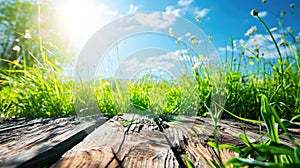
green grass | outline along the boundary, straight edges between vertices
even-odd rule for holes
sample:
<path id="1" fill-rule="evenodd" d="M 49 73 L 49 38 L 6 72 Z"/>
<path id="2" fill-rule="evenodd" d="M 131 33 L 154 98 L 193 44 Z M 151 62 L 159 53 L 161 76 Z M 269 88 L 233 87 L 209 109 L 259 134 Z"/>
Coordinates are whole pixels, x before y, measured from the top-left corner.
<path id="1" fill-rule="evenodd" d="M 1 80 L 0 81 L 1 85 L 0 89 L 1 115 L 7 118 L 22 117 L 34 118 L 39 117 L 49 117 L 66 116 L 75 115 L 74 110 L 74 106 L 72 92 L 72 80 L 66 77 L 62 78 L 63 75 L 61 71 L 49 62 L 37 62 L 37 64 L 32 67 L 26 67 L 26 65 L 20 65 L 18 61 L 12 62 L 8 61 L 11 65 L 10 69 L 0 69 Z"/>

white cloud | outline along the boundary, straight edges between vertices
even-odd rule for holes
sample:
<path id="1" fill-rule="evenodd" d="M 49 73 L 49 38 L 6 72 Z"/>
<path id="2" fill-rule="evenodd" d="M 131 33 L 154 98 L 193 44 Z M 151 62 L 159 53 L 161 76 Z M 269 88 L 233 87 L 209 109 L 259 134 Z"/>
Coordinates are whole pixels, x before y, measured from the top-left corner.
<path id="1" fill-rule="evenodd" d="M 118 15 L 118 11 L 110 10 L 108 8 L 106 4 L 102 3 L 103 4 L 99 4 L 96 8 L 97 10 L 103 14 L 105 14 L 109 16 L 117 16 Z"/>
<path id="2" fill-rule="evenodd" d="M 196 16 L 197 17 L 203 18 L 204 17 L 210 12 L 210 9 L 206 8 L 201 9 L 201 11 L 197 6 L 194 11 L 194 13 Z"/>
<path id="3" fill-rule="evenodd" d="M 167 14 L 172 14 L 178 17 L 184 14 L 185 14 L 185 12 L 186 10 L 182 8 L 176 8 L 173 6 L 167 6 L 165 9 Z"/>
<path id="4" fill-rule="evenodd" d="M 226 47 L 219 47 L 218 50 L 223 53 L 225 53 L 227 51 L 228 52 L 232 52 L 233 50 L 231 46 L 227 45 Z M 234 52 L 235 51 L 238 49 L 234 48 Z"/>
<path id="5" fill-rule="evenodd" d="M 267 15 L 267 11 L 263 11 L 258 13 L 259 17 L 261 17 L 261 18 L 266 16 Z"/>
<path id="6" fill-rule="evenodd" d="M 164 29 L 169 27 L 176 21 L 176 17 L 164 14 L 158 13 L 150 13 L 148 14 L 137 14 L 134 16 L 135 20 L 136 20 L 143 25 L 147 25 L 153 28 L 160 29 Z"/>
<path id="7" fill-rule="evenodd" d="M 162 69 L 169 72 L 172 72 L 173 75 L 179 75 L 180 71 L 177 71 L 181 69 L 181 70 L 185 68 L 181 63 L 181 61 L 177 55 L 175 53 L 177 52 L 168 52 L 160 55 L 153 55 L 145 56 L 143 57 L 139 55 L 135 55 L 132 57 L 130 57 L 125 60 L 120 64 L 116 73 L 120 76 L 122 76 L 122 78 L 131 77 L 136 73 L 144 69 Z"/>
<path id="8" fill-rule="evenodd" d="M 251 35 L 248 40 L 243 39 L 237 40 L 233 43 L 237 43 L 235 46 L 234 51 L 239 51 L 244 50 L 246 55 L 250 56 L 250 55 L 254 54 L 242 48 L 241 45 L 242 45 L 247 48 L 254 52 L 256 51 L 253 51 L 257 48 L 259 50 L 260 56 L 264 55 L 263 58 L 278 58 L 279 56 L 276 47 L 271 38 L 270 35 L 266 34 L 254 34 L 256 35 Z M 283 56 L 287 55 L 287 51 L 288 52 L 283 46 L 279 45 L 281 40 L 281 34 L 277 33 L 273 33 L 273 35 L 277 44 L 279 47 L 280 51 Z M 218 48 L 218 51 L 222 52 L 220 53 L 225 53 L 226 51 L 230 52 L 232 51 L 232 47 L 228 45 L 226 47 L 222 47 Z"/>
<path id="9" fill-rule="evenodd" d="M 132 14 L 136 13 L 139 7 L 135 5 L 131 4 L 130 3 L 129 8 L 128 14 Z"/>
<path id="10" fill-rule="evenodd" d="M 182 6 L 186 7 L 190 5 L 193 1 L 194 0 L 179 0 L 177 4 L 180 6 Z"/>
<path id="11" fill-rule="evenodd" d="M 177 2 L 177 6 L 176 7 L 174 6 L 167 6 L 165 9 L 166 13 L 168 14 L 172 14 L 178 17 L 186 14 L 186 13 L 189 9 L 190 4 L 195 0 L 180 0 Z"/>

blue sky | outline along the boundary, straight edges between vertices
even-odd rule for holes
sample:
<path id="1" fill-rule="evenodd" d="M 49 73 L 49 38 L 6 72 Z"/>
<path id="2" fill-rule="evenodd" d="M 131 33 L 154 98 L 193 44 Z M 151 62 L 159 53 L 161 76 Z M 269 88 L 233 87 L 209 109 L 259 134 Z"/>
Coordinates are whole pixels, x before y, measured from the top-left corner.
<path id="1" fill-rule="evenodd" d="M 217 0 L 213 1 L 197 0 L 150 0 L 141 0 L 137 1 L 129 0 L 81 0 L 91 5 L 99 11 L 93 14 L 100 16 L 92 16 L 95 17 L 103 17 L 95 21 L 94 28 L 97 29 L 112 20 L 130 13 L 141 12 L 158 11 L 171 13 L 185 18 L 198 25 L 207 35 L 213 35 L 212 41 L 217 48 L 229 43 L 230 36 L 236 39 L 248 39 L 244 35 L 247 30 L 252 26 L 257 26 L 259 33 L 265 34 L 265 31 L 257 20 L 250 15 L 250 11 L 253 9 L 258 9 L 263 15 L 263 19 L 270 28 L 277 27 L 279 30 L 278 23 L 278 18 L 282 9 L 287 11 L 285 22 L 285 27 L 292 26 L 297 34 L 300 30 L 300 17 L 299 13 L 300 9 L 300 1 L 294 0 L 268 0 L 264 3 L 260 0 L 248 0 L 244 1 L 236 0 Z M 68 0 L 52 0 L 56 5 L 64 8 L 67 6 L 61 6 Z M 200 15 L 201 19 L 201 23 L 196 22 L 195 16 Z M 293 9 L 289 7 L 291 3 L 295 4 L 295 8 Z M 83 13 L 86 11 L 78 12 L 79 13 Z M 76 1 L 73 0 L 72 3 Z"/>
<path id="2" fill-rule="evenodd" d="M 278 24 L 282 10 L 287 10 L 284 19 L 284 30 L 288 30 L 291 26 L 294 30 L 294 36 L 300 37 L 300 1 L 296 0 L 268 0 L 264 3 L 260 0 L 217 0 L 213 1 L 203 0 L 140 0 L 138 1 L 128 0 L 51 0 L 62 14 L 60 20 L 64 30 L 71 40 L 76 41 L 79 51 L 86 42 L 95 32 L 114 20 L 131 14 L 145 12 L 152 12 L 156 11 L 163 12 L 184 18 L 196 25 L 208 36 L 212 37 L 211 41 L 219 54 L 222 58 L 226 50 L 231 51 L 230 42 L 230 38 L 233 37 L 236 52 L 240 49 L 239 44 L 252 48 L 259 46 L 261 51 L 265 53 L 266 57 L 272 58 L 276 57 L 275 46 L 270 43 L 270 38 L 266 31 L 262 26 L 260 22 L 250 14 L 251 10 L 255 9 L 259 10 L 261 17 L 272 30 L 277 43 L 280 43 L 282 29 Z M 293 8 L 289 7 L 292 3 L 296 6 Z M 135 50 L 139 50 L 137 42 Z M 200 18 L 200 23 L 196 18 Z M 252 34 L 251 29 L 255 31 Z M 161 42 L 156 39 L 158 43 Z"/>

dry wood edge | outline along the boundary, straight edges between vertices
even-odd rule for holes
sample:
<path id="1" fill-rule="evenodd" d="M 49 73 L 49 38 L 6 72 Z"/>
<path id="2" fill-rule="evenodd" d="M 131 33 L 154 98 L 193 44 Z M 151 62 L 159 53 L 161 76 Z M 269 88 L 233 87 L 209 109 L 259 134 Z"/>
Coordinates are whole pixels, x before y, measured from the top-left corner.
<path id="1" fill-rule="evenodd" d="M 103 124 L 108 120 L 106 119 L 99 119 L 95 124 L 79 132 L 67 139 L 54 146 L 50 149 L 42 153 L 41 153 L 16 167 L 19 168 L 29 168 L 36 167 L 34 168 L 44 167 L 48 167 L 50 166 L 59 160 L 64 153 L 80 142 L 89 134 L 95 129 Z"/>
<path id="2" fill-rule="evenodd" d="M 50 119 L 44 119 L 41 121 L 34 122 L 20 125 L 12 126 L 10 126 L 10 125 L 1 129 L 0 128 L 0 133 L 7 132 L 12 130 L 26 127 L 36 125 L 34 124 L 46 123 L 52 120 L 53 119 L 48 118 Z"/>

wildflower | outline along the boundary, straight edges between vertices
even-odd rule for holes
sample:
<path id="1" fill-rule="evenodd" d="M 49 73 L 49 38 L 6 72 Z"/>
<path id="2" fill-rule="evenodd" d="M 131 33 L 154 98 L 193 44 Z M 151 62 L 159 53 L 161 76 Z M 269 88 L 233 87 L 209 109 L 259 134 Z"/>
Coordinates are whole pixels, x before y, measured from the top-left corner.
<path id="1" fill-rule="evenodd" d="M 203 57 L 200 53 L 198 56 L 198 60 L 199 58 L 201 60 Z"/>
<path id="2" fill-rule="evenodd" d="M 178 41 L 182 41 L 183 38 L 182 37 L 178 37 L 177 40 Z"/>
<path id="3" fill-rule="evenodd" d="M 198 43 L 198 41 L 194 40 L 191 41 L 193 45 L 197 45 Z"/>
<path id="4" fill-rule="evenodd" d="M 190 37 L 190 41 L 191 41 L 195 39 L 195 35 L 193 35 Z"/>
<path id="5" fill-rule="evenodd" d="M 15 39 L 15 42 L 20 42 L 20 39 L 16 38 L 18 39 Z"/>
<path id="6" fill-rule="evenodd" d="M 105 88 L 106 87 L 110 86 L 110 82 L 106 81 L 104 84 Z"/>
<path id="7" fill-rule="evenodd" d="M 194 64 L 193 67 L 194 70 L 199 69 L 199 68 L 201 64 L 202 63 L 198 62 Z"/>
<path id="8" fill-rule="evenodd" d="M 261 78 L 257 80 L 257 84 L 261 85 L 262 83 L 263 85 L 263 80 Z"/>
<path id="9" fill-rule="evenodd" d="M 254 65 L 254 62 L 252 61 L 248 63 L 252 66 Z"/>
<path id="10" fill-rule="evenodd" d="M 295 6 L 295 4 L 290 4 L 290 8 L 294 8 Z"/>
<path id="11" fill-rule="evenodd" d="M 270 32 L 273 32 L 277 30 L 277 27 L 274 27 L 270 29 Z"/>
<path id="12" fill-rule="evenodd" d="M 254 16 L 258 16 L 259 11 L 255 9 L 254 9 L 252 10 L 251 11 L 251 15 Z"/>
<path id="13" fill-rule="evenodd" d="M 197 16 L 196 19 L 197 22 L 201 22 L 201 17 L 199 16 Z"/>
<path id="14" fill-rule="evenodd" d="M 27 39 L 31 39 L 31 37 L 30 30 L 26 29 L 28 30 L 25 30 L 25 33 L 24 38 Z"/>
<path id="15" fill-rule="evenodd" d="M 19 52 L 20 52 L 21 48 L 19 47 L 21 46 L 15 45 L 13 48 L 14 51 Z"/>
<path id="16" fill-rule="evenodd" d="M 255 32 L 257 32 L 257 27 L 255 26 L 253 26 L 249 29 L 248 29 L 246 33 L 243 35 L 248 36 L 249 36 Z"/>
<path id="17" fill-rule="evenodd" d="M 172 36 L 176 35 L 175 34 L 172 27 L 170 27 L 169 30 L 169 34 Z"/>
<path id="18" fill-rule="evenodd" d="M 191 33 L 189 32 L 185 34 L 185 37 L 187 37 L 191 36 Z"/>
<path id="19" fill-rule="evenodd" d="M 279 42 L 280 47 L 281 45 L 285 45 L 283 44 L 285 43 L 283 39 L 282 38 Z"/>
<path id="20" fill-rule="evenodd" d="M 15 64 L 19 64 L 19 60 L 13 60 L 14 65 Z"/>

